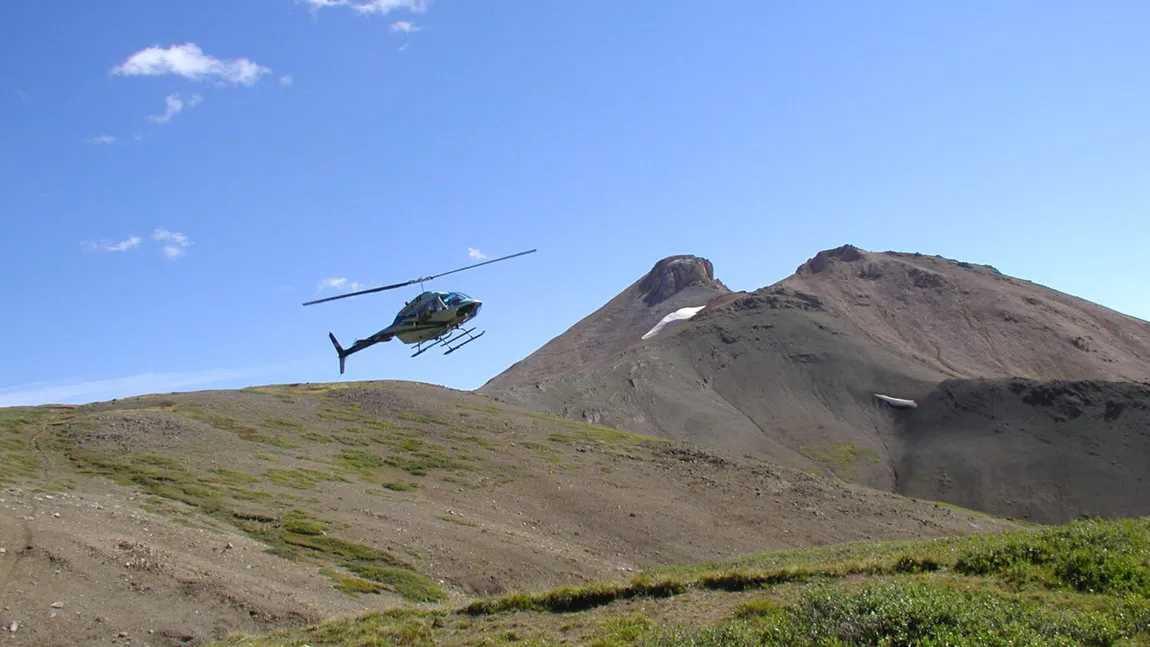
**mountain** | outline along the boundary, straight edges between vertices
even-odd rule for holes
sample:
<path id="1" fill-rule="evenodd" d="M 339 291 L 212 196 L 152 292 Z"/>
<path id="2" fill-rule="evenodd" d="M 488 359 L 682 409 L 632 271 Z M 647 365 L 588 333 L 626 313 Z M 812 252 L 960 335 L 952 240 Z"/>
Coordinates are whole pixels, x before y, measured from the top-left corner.
<path id="1" fill-rule="evenodd" d="M 398 606 L 434 608 L 469 604 L 477 597 L 627 577 L 642 569 L 734 558 L 745 553 L 862 540 L 911 539 L 1018 529 L 1017 523 L 832 481 L 746 457 L 645 437 L 502 404 L 476 394 L 406 382 L 347 382 L 154 395 L 76 406 L 0 408 L 0 586 L 5 593 L 0 618 L 8 645 L 83 644 L 196 645 L 231 634 L 306 627 L 327 618 Z"/>
<path id="2" fill-rule="evenodd" d="M 819 469 L 868 486 L 915 496 L 930 497 L 1036 521 L 1059 522 L 1082 514 L 1133 515 L 1150 513 L 1150 485 L 1141 476 L 1150 466 L 1150 414 L 1146 380 L 1150 379 L 1150 323 L 980 265 L 911 253 L 871 252 L 847 245 L 815 254 L 787 278 L 749 293 L 733 293 L 715 279 L 711 262 L 691 255 L 666 258 L 612 301 L 481 387 L 479 394 L 563 416 L 753 456 L 796 468 Z M 705 306 L 696 315 L 643 339 L 661 319 L 685 307 Z M 650 290 L 651 285 L 679 285 L 666 280 L 669 266 L 679 266 L 676 276 L 692 276 L 688 291 Z M 577 363 L 551 363 L 554 349 L 584 348 Z M 1056 413 L 1064 404 L 1079 412 L 1074 415 Z"/>

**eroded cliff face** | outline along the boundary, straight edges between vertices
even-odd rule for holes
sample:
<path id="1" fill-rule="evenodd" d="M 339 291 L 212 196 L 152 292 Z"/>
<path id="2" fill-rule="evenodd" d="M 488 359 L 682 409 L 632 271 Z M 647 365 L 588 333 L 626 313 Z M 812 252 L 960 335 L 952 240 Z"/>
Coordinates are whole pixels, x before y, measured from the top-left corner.
<path id="1" fill-rule="evenodd" d="M 639 281 L 638 288 L 642 294 L 644 304 L 650 307 L 654 307 L 689 287 L 696 286 L 708 286 L 727 292 L 726 286 L 716 279 L 712 262 L 704 258 L 692 255 L 678 255 L 665 258 L 657 262 L 646 276 Z M 701 303 L 693 305 L 705 305 Z"/>

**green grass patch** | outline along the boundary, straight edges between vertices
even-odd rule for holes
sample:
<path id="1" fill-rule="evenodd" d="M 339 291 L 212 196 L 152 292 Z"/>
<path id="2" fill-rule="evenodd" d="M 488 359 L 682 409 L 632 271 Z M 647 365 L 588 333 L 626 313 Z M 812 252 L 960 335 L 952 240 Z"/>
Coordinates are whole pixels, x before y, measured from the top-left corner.
<path id="1" fill-rule="evenodd" d="M 387 482 L 382 484 L 382 486 L 387 489 L 393 491 L 402 492 L 415 490 L 419 487 L 418 484 L 409 482 Z"/>
<path id="2" fill-rule="evenodd" d="M 315 432 L 308 432 L 303 435 L 302 438 L 309 441 L 323 443 L 330 443 L 334 442 L 332 438 Z"/>
<path id="3" fill-rule="evenodd" d="M 1101 522 L 1075 522 L 1065 526 L 986 537 L 974 541 L 958 556 L 953 569 L 963 575 L 997 576 L 1017 586 L 1038 584 L 1047 588 L 1065 588 L 1084 593 L 1150 596 L 1150 519 Z"/>
<path id="4" fill-rule="evenodd" d="M 305 427 L 303 424 L 297 421 L 283 418 L 273 417 L 268 417 L 263 422 L 263 426 L 274 429 L 278 429 L 298 431 L 304 431 Z"/>
<path id="5" fill-rule="evenodd" d="M 169 457 L 147 454 L 127 454 L 116 452 L 97 452 L 73 450 L 70 457 L 82 473 L 105 476 L 122 485 L 139 487 L 145 492 L 197 508 L 204 512 L 211 513 L 221 509 L 224 492 L 212 481 L 198 477 L 184 468 L 180 461 Z"/>
<path id="6" fill-rule="evenodd" d="M 299 510 L 294 510 L 283 518 L 283 527 L 286 532 L 301 535 L 308 535 L 319 536 L 324 534 L 327 528 L 327 524 L 312 517 L 306 512 Z"/>
<path id="7" fill-rule="evenodd" d="M 32 439 L 47 412 L 45 410 L 28 407 L 0 407 L 0 482 L 11 482 L 20 477 L 34 476 L 43 465 L 32 444 Z"/>
<path id="8" fill-rule="evenodd" d="M 336 457 L 340 465 L 349 470 L 369 473 L 373 470 L 386 466 L 387 462 L 384 458 L 370 451 L 357 449 L 344 449 Z"/>
<path id="9" fill-rule="evenodd" d="M 380 594 L 389 589 L 379 583 L 354 577 L 342 576 L 332 576 L 332 578 L 335 583 L 334 588 L 340 591 L 351 595 L 368 594 Z"/>
<path id="10" fill-rule="evenodd" d="M 348 446 L 368 446 L 372 444 L 372 440 L 368 437 L 358 436 L 360 435 L 339 434 L 341 435 L 334 435 L 333 438 L 338 443 Z"/>
<path id="11" fill-rule="evenodd" d="M 259 478 L 253 475 L 237 471 L 224 468 L 212 468 L 207 471 L 216 476 L 218 482 L 230 485 L 245 485 L 260 482 Z"/>
<path id="12" fill-rule="evenodd" d="M 712 647 L 789 646 L 818 647 L 921 646 L 937 647 L 1082 645 L 1124 647 L 1150 644 L 1150 518 L 1123 520 L 1082 520 L 1059 526 L 972 537 L 893 542 L 862 542 L 802 550 L 754 554 L 727 561 L 653 569 L 624 582 L 595 584 L 479 600 L 452 611 L 371 613 L 235 644 L 385 645 L 502 644 L 509 639 L 534 646 L 566 644 L 650 647 Z M 610 607 L 590 616 L 583 613 L 624 599 L 649 599 L 642 615 Z M 386 579 L 375 569 L 359 567 L 349 572 L 366 581 Z M 680 601 L 662 611 L 660 599 L 709 591 L 708 595 Z M 524 618 L 473 620 L 468 617 L 528 613 Z M 532 626 L 531 637 L 517 628 Z M 566 614 L 561 622 L 547 614 Z"/>
<path id="13" fill-rule="evenodd" d="M 685 593 L 688 587 L 683 583 L 670 580 L 655 580 L 643 581 L 637 580 L 631 583 L 618 584 L 598 583 L 577 587 L 565 587 L 535 594 L 518 593 L 494 599 L 476 601 L 466 606 L 462 611 L 472 616 L 525 611 L 564 613 L 584 611 L 620 600 L 635 598 L 661 598 Z"/>
<path id="14" fill-rule="evenodd" d="M 446 599 L 446 594 L 436 582 L 430 578 L 405 568 L 400 568 L 360 563 L 350 563 L 345 566 L 349 571 L 361 577 L 387 586 L 407 599 L 416 602 L 438 602 Z"/>

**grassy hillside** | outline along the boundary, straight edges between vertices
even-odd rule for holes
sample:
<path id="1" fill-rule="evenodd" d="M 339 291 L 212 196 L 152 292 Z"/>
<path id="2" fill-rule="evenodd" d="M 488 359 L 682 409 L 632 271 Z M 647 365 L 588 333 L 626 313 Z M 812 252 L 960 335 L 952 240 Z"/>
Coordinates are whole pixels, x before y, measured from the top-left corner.
<path id="1" fill-rule="evenodd" d="M 498 597 L 451 609 L 375 612 L 354 618 L 329 621 L 305 629 L 262 636 L 233 636 L 216 647 L 260 647 L 276 645 L 416 646 L 493 645 L 567 645 L 679 647 L 775 645 L 796 646 L 947 645 L 956 646 L 1150 645 L 1150 518 L 1136 520 L 1080 521 L 1064 526 L 986 536 L 885 543 L 855 543 L 810 550 L 755 554 L 724 562 L 654 569 L 625 581 Z"/>
<path id="2" fill-rule="evenodd" d="M 19 623 L 10 644 L 91 644 L 127 633 L 135 644 L 174 645 L 221 638 L 228 632 L 302 627 L 329 617 L 403 605 L 439 608 L 512 591 L 579 585 L 667 565 L 731 558 L 742 553 L 860 540 L 903 539 L 988 532 L 1019 527 L 1010 521 L 879 492 L 754 460 L 493 403 L 478 395 L 420 384 L 380 382 L 284 386 L 148 396 L 80 406 L 0 409 L 0 548 L 0 590 L 6 593 L 0 621 Z"/>

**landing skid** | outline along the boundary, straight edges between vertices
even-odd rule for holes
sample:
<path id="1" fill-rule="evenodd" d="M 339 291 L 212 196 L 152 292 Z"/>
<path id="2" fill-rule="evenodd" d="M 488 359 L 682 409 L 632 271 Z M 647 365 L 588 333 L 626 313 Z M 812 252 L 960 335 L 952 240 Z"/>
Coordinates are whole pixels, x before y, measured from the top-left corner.
<path id="1" fill-rule="evenodd" d="M 415 357 L 433 348 L 440 346 L 445 346 L 449 349 L 444 352 L 444 355 L 453 353 L 463 346 L 483 336 L 485 330 L 476 335 L 471 334 L 475 329 L 474 327 L 467 330 L 463 330 L 453 337 L 448 338 L 440 337 L 430 341 L 417 343 L 417 351 L 410 357 Z M 457 345 L 451 345 L 465 337 L 468 338 Z"/>

